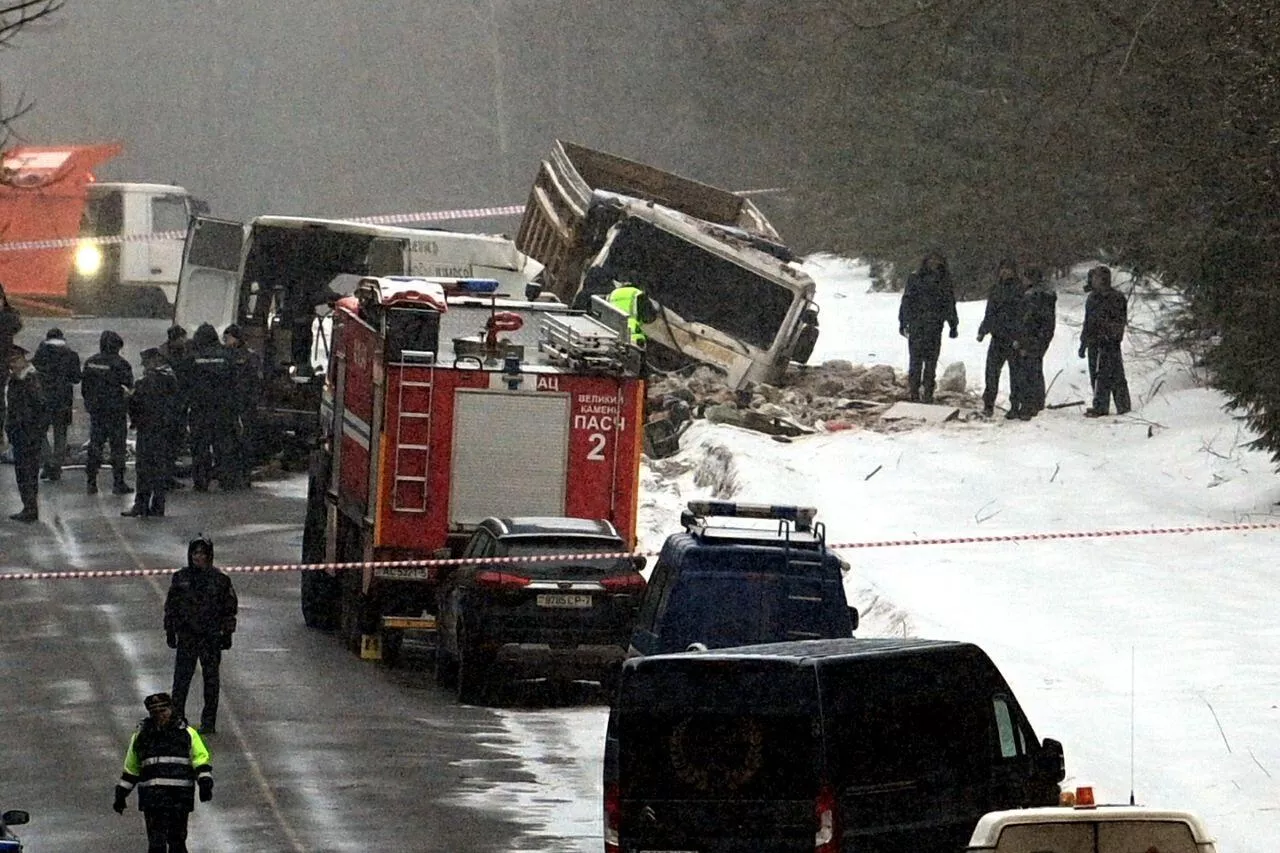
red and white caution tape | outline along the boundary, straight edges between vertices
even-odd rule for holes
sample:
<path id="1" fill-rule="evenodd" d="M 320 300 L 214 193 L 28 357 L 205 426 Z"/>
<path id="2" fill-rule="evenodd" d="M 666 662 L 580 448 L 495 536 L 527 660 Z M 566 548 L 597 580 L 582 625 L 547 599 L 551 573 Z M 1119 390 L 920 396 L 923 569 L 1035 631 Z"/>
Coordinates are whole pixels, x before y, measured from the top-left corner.
<path id="1" fill-rule="evenodd" d="M 1280 529 L 1280 522 L 1251 523 L 1081 531 L 1073 531 L 956 537 L 904 539 L 828 544 L 828 550 L 839 551 L 873 548 L 1049 541 L 1056 540 L 1260 531 Z M 304 570 L 409 569 L 482 564 L 520 564 L 572 560 L 607 559 L 657 556 L 657 551 L 606 552 L 514 557 L 495 557 L 479 560 L 458 558 L 312 564 L 297 563 L 232 566 L 220 567 L 224 572 L 248 574 L 292 572 Z M 0 581 L 26 580 L 109 579 L 169 575 L 176 571 L 172 566 L 167 568 L 0 573 Z"/>

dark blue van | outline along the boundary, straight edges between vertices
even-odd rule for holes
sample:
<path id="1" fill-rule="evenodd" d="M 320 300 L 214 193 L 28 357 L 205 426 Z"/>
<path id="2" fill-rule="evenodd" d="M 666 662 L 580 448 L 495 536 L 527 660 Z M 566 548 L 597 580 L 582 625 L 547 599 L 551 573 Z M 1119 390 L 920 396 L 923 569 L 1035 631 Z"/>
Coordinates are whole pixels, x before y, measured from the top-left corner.
<path id="1" fill-rule="evenodd" d="M 680 519 L 685 531 L 671 535 L 666 541 L 642 597 L 628 652 L 629 656 L 646 655 L 786 641 L 851 637 L 858 624 L 858 611 L 848 606 L 842 580 L 847 565 L 825 546 L 825 527 L 816 521 L 814 508 L 692 500 Z M 772 524 L 745 526 L 735 519 L 766 520 Z"/>
<path id="2" fill-rule="evenodd" d="M 0 853 L 22 853 L 23 846 L 19 838 L 10 831 L 10 827 L 29 823 L 29 813 L 23 810 L 14 809 L 3 812 L 0 816 Z"/>

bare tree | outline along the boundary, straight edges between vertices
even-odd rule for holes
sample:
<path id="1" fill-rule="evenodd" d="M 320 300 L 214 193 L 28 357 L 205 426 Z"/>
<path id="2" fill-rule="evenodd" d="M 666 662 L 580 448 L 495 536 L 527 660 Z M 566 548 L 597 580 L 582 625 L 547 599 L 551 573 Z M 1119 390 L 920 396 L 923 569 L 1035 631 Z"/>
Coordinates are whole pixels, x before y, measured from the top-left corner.
<path id="1" fill-rule="evenodd" d="M 12 47 L 14 41 L 23 29 L 42 20 L 47 19 L 61 9 L 66 0 L 22 0 L 15 2 L 11 1 L 0 6 L 0 48 Z M 6 148 L 14 134 L 13 128 L 16 121 L 34 107 L 34 101 L 21 91 L 8 103 L 4 89 L 0 85 L 0 149 Z"/>

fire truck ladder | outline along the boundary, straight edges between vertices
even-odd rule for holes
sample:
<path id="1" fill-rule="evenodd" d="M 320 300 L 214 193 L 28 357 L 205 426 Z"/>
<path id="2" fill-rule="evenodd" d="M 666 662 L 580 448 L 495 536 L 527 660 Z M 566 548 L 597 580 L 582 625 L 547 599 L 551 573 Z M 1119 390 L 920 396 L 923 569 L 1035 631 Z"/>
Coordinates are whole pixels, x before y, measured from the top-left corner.
<path id="1" fill-rule="evenodd" d="M 426 513 L 428 494 L 427 482 L 429 470 L 430 446 L 429 442 L 431 411 L 434 398 L 434 364 L 431 364 L 426 381 L 407 380 L 403 371 L 398 386 L 397 396 L 392 498 L 392 510 L 413 513 Z M 401 483 L 415 485 L 404 491 L 421 496 L 418 502 L 402 501 Z M 408 434 L 421 437 L 425 443 L 405 442 Z M 410 404 L 416 401 L 425 408 L 409 408 L 406 404 L 406 396 Z M 406 393 L 406 389 L 421 389 L 422 393 Z M 422 425 L 414 430 L 408 426 L 416 422 Z M 420 470 L 421 474 L 407 474 L 411 470 Z M 420 459 L 420 465 L 412 464 Z"/>

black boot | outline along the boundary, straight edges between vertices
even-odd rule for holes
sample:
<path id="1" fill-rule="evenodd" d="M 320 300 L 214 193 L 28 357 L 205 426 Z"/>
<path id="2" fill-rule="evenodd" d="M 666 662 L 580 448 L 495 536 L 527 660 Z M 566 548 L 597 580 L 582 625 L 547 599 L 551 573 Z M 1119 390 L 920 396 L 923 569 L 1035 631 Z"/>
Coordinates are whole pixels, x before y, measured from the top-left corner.
<path id="1" fill-rule="evenodd" d="M 113 482 L 112 493 L 117 495 L 132 494 L 135 490 L 125 482 L 123 471 L 117 470 L 113 476 Z"/>
<path id="2" fill-rule="evenodd" d="M 96 475 L 88 475 L 86 491 L 88 495 L 96 495 L 98 492 L 98 488 L 96 480 Z"/>
<path id="3" fill-rule="evenodd" d="M 139 504 L 135 503 L 131 508 L 120 513 L 121 517 L 144 517 L 148 515 L 147 509 Z"/>

